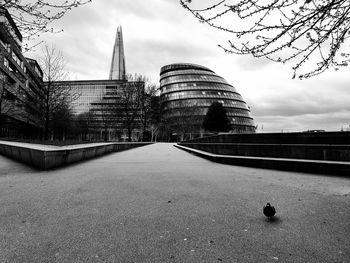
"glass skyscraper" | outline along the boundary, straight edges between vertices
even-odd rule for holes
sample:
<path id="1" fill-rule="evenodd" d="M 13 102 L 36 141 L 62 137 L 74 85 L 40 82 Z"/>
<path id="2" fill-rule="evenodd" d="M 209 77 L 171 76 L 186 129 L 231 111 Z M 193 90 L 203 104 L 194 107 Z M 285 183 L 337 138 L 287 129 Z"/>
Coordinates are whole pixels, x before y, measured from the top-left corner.
<path id="1" fill-rule="evenodd" d="M 122 31 L 122 27 L 118 25 L 115 41 L 113 52 L 111 65 L 109 79 L 114 80 L 125 80 L 126 78 L 126 72 L 125 61 L 124 48 Z"/>

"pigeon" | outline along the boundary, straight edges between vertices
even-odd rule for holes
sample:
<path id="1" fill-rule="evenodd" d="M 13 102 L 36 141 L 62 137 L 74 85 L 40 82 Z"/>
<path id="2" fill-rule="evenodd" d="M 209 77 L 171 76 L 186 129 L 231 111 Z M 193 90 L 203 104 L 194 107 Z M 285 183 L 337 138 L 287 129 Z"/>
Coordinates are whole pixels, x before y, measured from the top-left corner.
<path id="1" fill-rule="evenodd" d="M 272 204 L 268 203 L 267 204 L 265 207 L 264 205 L 263 212 L 266 217 L 268 217 L 269 221 L 276 213 L 276 211 L 274 207 L 270 205 Z"/>

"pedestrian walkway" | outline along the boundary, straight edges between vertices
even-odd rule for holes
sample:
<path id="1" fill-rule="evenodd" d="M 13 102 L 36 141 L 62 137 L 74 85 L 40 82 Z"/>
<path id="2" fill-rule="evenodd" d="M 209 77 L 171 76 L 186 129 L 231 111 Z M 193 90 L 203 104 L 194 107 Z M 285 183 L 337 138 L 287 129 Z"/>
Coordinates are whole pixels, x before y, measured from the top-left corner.
<path id="1" fill-rule="evenodd" d="M 350 191 L 350 180 L 346 178 L 259 169 L 226 165 L 210 162 L 176 148 L 171 144 L 159 143 L 122 152 L 114 153 L 92 160 L 49 171 L 38 171 L 0 156 L 0 262 L 235 262 L 345 262 L 350 256 L 349 245 Z M 268 201 L 277 208 L 276 221 L 267 222 L 261 209 Z"/>

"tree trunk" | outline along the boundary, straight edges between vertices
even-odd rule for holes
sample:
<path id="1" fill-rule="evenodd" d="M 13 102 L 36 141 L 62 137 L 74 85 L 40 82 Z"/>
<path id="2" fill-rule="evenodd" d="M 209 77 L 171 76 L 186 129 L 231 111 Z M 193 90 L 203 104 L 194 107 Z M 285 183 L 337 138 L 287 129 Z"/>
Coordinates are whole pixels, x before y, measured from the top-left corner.
<path id="1" fill-rule="evenodd" d="M 128 142 L 131 142 L 131 138 L 132 130 L 130 125 L 128 125 Z"/>
<path id="2" fill-rule="evenodd" d="M 45 117 L 45 121 L 44 136 L 44 140 L 48 140 L 49 132 L 49 116 L 48 112 L 46 112 Z"/>
<path id="3" fill-rule="evenodd" d="M 48 140 L 49 136 L 49 126 L 50 108 L 50 101 L 49 97 L 50 95 L 49 91 L 50 87 L 50 84 L 48 84 L 46 94 L 45 112 L 45 119 L 44 136 L 44 140 Z"/>
<path id="4" fill-rule="evenodd" d="M 3 126 L 2 128 L 3 123 L 2 119 L 1 106 L 1 102 L 0 104 L 0 137 L 4 136 L 3 135 L 3 128 L 2 130 Z"/>
<path id="5" fill-rule="evenodd" d="M 143 142 L 145 138 L 146 129 L 147 123 L 147 115 L 145 111 L 144 112 L 144 118 L 142 130 L 142 134 L 141 141 Z"/>
<path id="6" fill-rule="evenodd" d="M 2 105 L 4 97 L 4 87 L 5 85 L 3 80 L 2 86 L 3 85 L 0 96 L 0 136 L 3 136 L 2 128 L 4 127 L 2 127 L 3 123 L 3 118 L 4 114 L 2 112 Z"/>

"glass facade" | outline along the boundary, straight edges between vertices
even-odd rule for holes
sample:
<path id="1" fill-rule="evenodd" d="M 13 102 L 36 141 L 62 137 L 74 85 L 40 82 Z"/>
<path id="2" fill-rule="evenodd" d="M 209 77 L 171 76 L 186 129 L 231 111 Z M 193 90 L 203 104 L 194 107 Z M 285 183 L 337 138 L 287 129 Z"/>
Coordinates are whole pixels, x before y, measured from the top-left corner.
<path id="1" fill-rule="evenodd" d="M 224 79 L 208 68 L 199 65 L 184 63 L 166 65 L 161 68 L 160 77 L 160 87 L 161 93 L 160 97 L 162 118 L 166 121 L 173 131 L 180 131 L 184 132 L 184 121 L 191 122 L 192 128 L 188 130 L 192 133 L 200 133 L 202 123 L 208 109 L 213 102 L 220 102 L 225 108 L 232 127 L 232 132 L 239 133 L 248 133 L 255 132 L 255 125 L 249 108 L 237 90 Z"/>
<path id="2" fill-rule="evenodd" d="M 72 108 L 72 112 L 77 115 L 88 112 L 94 104 L 99 102 L 110 93 L 106 92 L 110 87 L 117 88 L 122 85 L 122 82 L 106 80 L 107 81 L 101 80 L 90 80 L 92 81 L 86 80 L 88 81 L 66 81 L 58 82 L 55 84 L 69 87 L 71 94 L 72 100 L 71 104 Z"/>
<path id="3" fill-rule="evenodd" d="M 124 140 L 127 135 L 125 124 L 126 105 L 122 105 L 125 101 L 125 95 L 132 89 L 136 87 L 143 91 L 144 86 L 144 82 L 130 82 L 126 80 L 84 80 L 82 81 L 66 81 L 56 82 L 55 85 L 61 86 L 69 89 L 71 96 L 71 108 L 78 125 L 86 127 L 84 133 L 89 133 L 85 135 L 90 140 L 102 140 L 106 138 L 109 140 Z M 132 134 L 133 140 L 137 140 L 140 132 L 140 128 L 137 124 L 133 129 L 133 133 Z M 133 123 L 140 123 L 141 112 L 137 112 Z M 128 102 L 130 103 L 129 108 L 132 102 Z"/>

